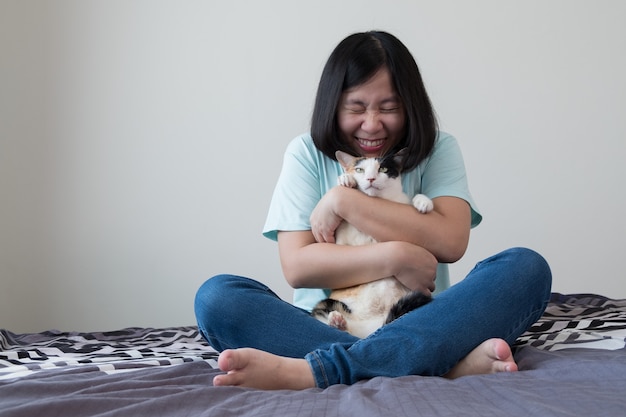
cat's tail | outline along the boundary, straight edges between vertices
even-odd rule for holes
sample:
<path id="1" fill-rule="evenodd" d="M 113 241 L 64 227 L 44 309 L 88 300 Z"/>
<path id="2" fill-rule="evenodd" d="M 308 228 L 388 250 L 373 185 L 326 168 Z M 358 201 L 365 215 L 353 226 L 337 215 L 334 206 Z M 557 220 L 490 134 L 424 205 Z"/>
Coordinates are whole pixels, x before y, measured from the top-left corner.
<path id="1" fill-rule="evenodd" d="M 400 299 L 392 306 L 385 322 L 385 324 L 390 323 L 403 315 L 420 307 L 428 303 L 432 300 L 432 297 L 425 295 L 418 291 L 412 291 Z"/>

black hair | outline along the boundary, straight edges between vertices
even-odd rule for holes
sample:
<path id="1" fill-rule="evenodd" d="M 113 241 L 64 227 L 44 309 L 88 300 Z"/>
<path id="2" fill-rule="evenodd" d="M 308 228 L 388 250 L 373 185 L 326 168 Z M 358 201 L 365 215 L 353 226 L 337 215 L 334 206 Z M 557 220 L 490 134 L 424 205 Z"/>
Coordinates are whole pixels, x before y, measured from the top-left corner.
<path id="1" fill-rule="evenodd" d="M 394 153 L 403 148 L 407 148 L 406 156 L 403 162 L 403 171 L 413 169 L 430 154 L 434 146 L 438 128 L 436 117 L 416 63 L 410 52 L 401 41 L 389 33 L 380 31 L 370 31 L 350 35 L 340 42 L 331 54 L 323 70 L 317 92 L 311 123 L 311 134 L 316 147 L 326 155 L 335 160 L 335 153 L 338 149 L 352 154 L 354 150 L 343 140 L 338 127 L 337 112 L 343 92 L 366 82 L 382 68 L 388 69 L 397 94 L 400 98 L 406 114 L 404 137 L 388 153 Z"/>

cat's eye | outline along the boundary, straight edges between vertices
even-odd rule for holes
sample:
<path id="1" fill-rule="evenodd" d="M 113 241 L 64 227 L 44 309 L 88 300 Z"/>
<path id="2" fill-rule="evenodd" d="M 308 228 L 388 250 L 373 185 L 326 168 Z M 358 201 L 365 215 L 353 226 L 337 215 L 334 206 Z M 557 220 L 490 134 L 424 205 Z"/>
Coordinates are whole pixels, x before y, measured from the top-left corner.
<path id="1" fill-rule="evenodd" d="M 364 169 L 360 167 L 356 167 L 355 170 L 355 172 L 360 173 L 364 173 Z"/>
<path id="2" fill-rule="evenodd" d="M 384 167 L 380 167 L 379 170 L 379 172 L 384 173 L 386 173 L 388 170 L 388 168 Z"/>

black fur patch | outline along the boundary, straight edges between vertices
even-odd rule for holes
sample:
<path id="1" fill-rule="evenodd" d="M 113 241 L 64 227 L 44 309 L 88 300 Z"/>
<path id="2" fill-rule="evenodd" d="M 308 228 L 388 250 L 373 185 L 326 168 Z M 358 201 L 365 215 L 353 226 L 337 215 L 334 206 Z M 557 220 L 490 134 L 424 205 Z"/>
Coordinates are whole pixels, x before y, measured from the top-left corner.
<path id="1" fill-rule="evenodd" d="M 432 297 L 425 295 L 418 291 L 414 291 L 404 296 L 393 305 L 384 324 L 390 323 L 403 315 L 420 307 L 432 301 Z"/>
<path id="2" fill-rule="evenodd" d="M 401 171 L 401 167 L 398 162 L 398 158 L 394 155 L 389 155 L 382 158 L 378 158 L 379 163 L 381 168 L 387 168 L 386 174 L 391 178 L 396 178 L 400 175 Z"/>
<path id="3" fill-rule="evenodd" d="M 335 311 L 342 311 L 347 313 L 351 313 L 350 308 L 344 303 L 340 301 L 328 298 L 321 301 L 315 306 L 311 312 L 311 316 L 327 317 L 330 312 Z"/>

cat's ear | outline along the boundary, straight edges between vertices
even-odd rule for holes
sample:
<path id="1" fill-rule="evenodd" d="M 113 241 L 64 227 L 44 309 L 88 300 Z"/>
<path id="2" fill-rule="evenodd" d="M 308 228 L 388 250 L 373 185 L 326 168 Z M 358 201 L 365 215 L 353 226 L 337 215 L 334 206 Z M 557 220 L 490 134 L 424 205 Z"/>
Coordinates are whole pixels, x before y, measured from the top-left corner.
<path id="1" fill-rule="evenodd" d="M 408 148 L 405 147 L 396 152 L 394 156 L 395 157 L 399 156 L 404 157 L 408 154 Z"/>
<path id="2" fill-rule="evenodd" d="M 337 160 L 341 165 L 344 169 L 346 169 L 351 166 L 353 166 L 354 162 L 357 158 L 345 152 L 341 151 L 336 151 L 335 155 Z"/>
<path id="3" fill-rule="evenodd" d="M 405 158 L 407 157 L 408 153 L 408 148 L 403 148 L 399 150 L 399 151 L 394 154 L 393 158 L 397 165 L 401 167 Z"/>

